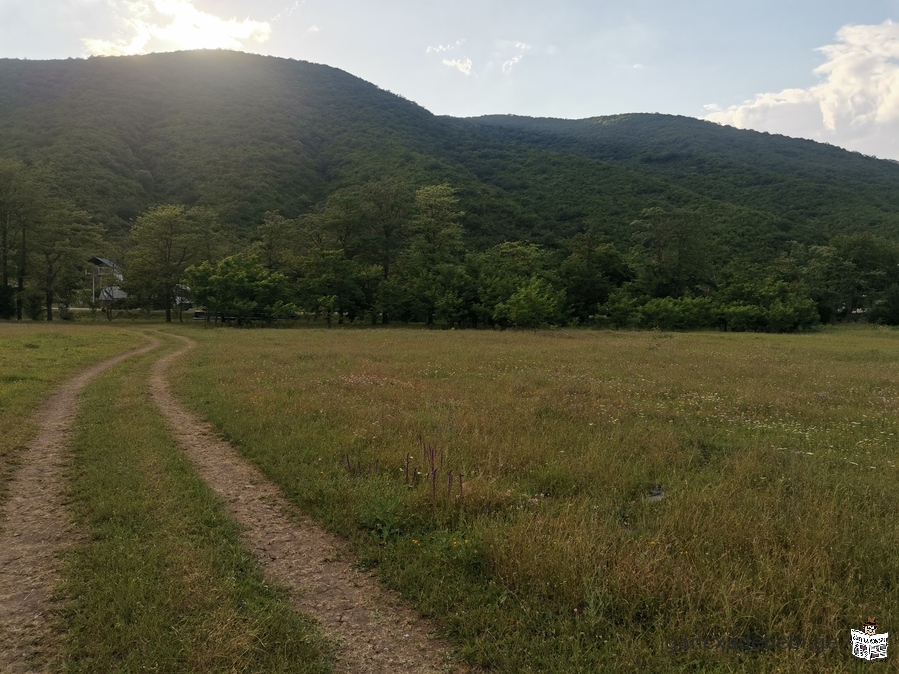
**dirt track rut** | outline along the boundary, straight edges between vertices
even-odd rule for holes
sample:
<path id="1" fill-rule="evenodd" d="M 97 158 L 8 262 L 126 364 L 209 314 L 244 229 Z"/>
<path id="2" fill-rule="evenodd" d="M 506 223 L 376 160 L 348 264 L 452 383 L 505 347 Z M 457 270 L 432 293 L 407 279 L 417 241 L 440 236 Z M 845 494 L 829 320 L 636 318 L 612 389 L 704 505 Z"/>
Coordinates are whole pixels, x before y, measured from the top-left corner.
<path id="1" fill-rule="evenodd" d="M 64 497 L 67 492 L 62 473 L 67 462 L 68 436 L 76 413 L 79 394 L 91 379 L 129 357 L 148 352 L 158 346 L 159 340 L 150 337 L 147 345 L 92 366 L 66 382 L 33 413 L 39 429 L 23 453 L 20 464 L 9 485 L 9 496 L 0 513 L 0 672 L 11 673 L 36 671 L 44 666 L 36 659 L 46 655 L 48 643 L 52 638 L 47 618 L 52 606 L 51 595 L 59 573 L 59 553 L 74 537 Z"/>
<path id="2" fill-rule="evenodd" d="M 402 604 L 398 598 L 381 588 L 371 575 L 351 567 L 344 542 L 299 515 L 278 488 L 255 467 L 246 460 L 209 425 L 181 406 L 171 393 L 165 375 L 172 362 L 195 345 L 193 341 L 183 337 L 185 348 L 155 362 L 150 380 L 153 397 L 168 420 L 172 431 L 202 477 L 225 501 L 229 510 L 242 527 L 244 538 L 270 579 L 288 588 L 295 608 L 319 620 L 328 634 L 337 638 L 339 645 L 337 671 L 347 673 L 398 674 L 461 671 L 447 664 L 448 645 L 431 636 L 432 627 Z"/>

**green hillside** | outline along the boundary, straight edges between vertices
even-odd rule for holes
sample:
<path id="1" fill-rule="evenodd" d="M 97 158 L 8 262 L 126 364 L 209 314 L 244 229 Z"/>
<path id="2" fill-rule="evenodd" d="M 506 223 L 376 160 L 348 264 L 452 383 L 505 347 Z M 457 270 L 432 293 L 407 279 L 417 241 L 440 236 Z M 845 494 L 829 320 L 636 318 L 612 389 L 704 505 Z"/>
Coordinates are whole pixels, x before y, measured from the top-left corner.
<path id="1" fill-rule="evenodd" d="M 59 61 L 0 61 L 0 154 L 51 167 L 60 189 L 114 231 L 124 228 L 148 206 L 169 201 L 215 207 L 226 219 L 251 230 L 269 209 L 291 217 L 307 211 L 335 189 L 391 175 L 418 184 L 448 181 L 460 190 L 468 232 L 484 245 L 515 237 L 553 243 L 578 231 L 588 219 L 617 241 L 627 241 L 629 224 L 645 207 L 672 205 L 706 210 L 727 249 L 773 252 L 791 238 L 814 242 L 871 225 L 886 236 L 899 233 L 898 167 L 825 146 L 744 132 L 681 118 L 639 115 L 572 122 L 499 117 L 462 122 L 435 116 L 411 102 L 331 67 L 231 52 L 188 52 L 145 56 Z"/>
<path id="2" fill-rule="evenodd" d="M 899 165 L 816 143 L 729 128 L 682 117 L 636 114 L 573 121 L 502 116 L 462 119 L 436 116 L 415 103 L 326 65 L 224 51 L 197 51 L 66 61 L 0 60 L 0 315 L 23 314 L 24 303 L 51 305 L 55 296 L 75 297 L 78 261 L 104 251 L 132 267 L 126 282 L 132 300 L 171 311 L 182 274 L 190 264 L 217 264 L 230 255 L 249 255 L 286 279 L 275 315 L 287 315 L 295 301 L 313 313 L 329 306 L 343 317 L 391 316 L 464 325 L 586 322 L 602 315 L 615 324 L 770 327 L 760 316 L 779 303 L 814 301 L 822 319 L 848 318 L 881 305 L 889 290 L 899 313 L 899 280 Z M 184 251 L 162 290 L 150 276 L 165 266 L 150 254 L 148 240 L 177 224 Z M 684 322 L 661 304 L 638 315 L 649 300 L 707 301 Z M 763 308 L 735 322 L 709 308 L 744 304 Z"/>
<path id="3" fill-rule="evenodd" d="M 830 145 L 748 130 L 739 130 L 691 118 L 656 114 L 630 114 L 577 120 L 550 119 L 500 115 L 459 120 L 460 125 L 506 141 L 607 162 L 649 174 L 709 198 L 768 213 L 789 222 L 791 236 L 812 243 L 824 243 L 836 234 L 869 231 L 894 239 L 899 231 L 899 164 L 854 153 Z"/>
<path id="4" fill-rule="evenodd" d="M 123 229 L 151 204 L 170 202 L 213 207 L 227 220 L 252 230 L 270 209 L 291 218 L 308 210 L 334 190 L 391 175 L 419 184 L 448 180 L 471 194 L 472 201 L 493 201 L 491 213 L 503 215 L 511 232 L 522 218 L 511 199 L 481 184 L 465 167 L 453 161 L 445 148 L 456 148 L 466 134 L 412 103 L 328 66 L 235 53 L 203 51 L 131 57 L 39 62 L 0 60 L 0 154 L 49 167 L 61 190 L 111 229 Z"/>

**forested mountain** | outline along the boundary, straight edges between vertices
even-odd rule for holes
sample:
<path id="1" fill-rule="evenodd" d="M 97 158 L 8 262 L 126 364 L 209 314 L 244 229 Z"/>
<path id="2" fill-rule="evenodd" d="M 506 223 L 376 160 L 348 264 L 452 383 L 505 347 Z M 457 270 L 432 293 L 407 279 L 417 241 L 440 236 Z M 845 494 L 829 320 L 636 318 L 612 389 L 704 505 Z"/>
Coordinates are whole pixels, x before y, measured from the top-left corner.
<path id="1" fill-rule="evenodd" d="M 305 212 L 335 190 L 388 176 L 418 184 L 449 181 L 465 193 L 472 232 L 493 229 L 494 240 L 513 235 L 529 218 L 503 191 L 481 183 L 455 155 L 469 134 L 433 116 L 421 107 L 328 66 L 237 53 L 201 51 L 131 57 L 39 62 L 0 60 L 0 155 L 48 166 L 61 190 L 113 231 L 125 230 L 138 214 L 153 204 L 171 202 L 214 207 L 224 219 L 245 229 L 255 228 L 266 211 L 277 211 L 290 218 Z M 489 211 L 489 227 L 478 215 Z"/>
<path id="2" fill-rule="evenodd" d="M 334 190 L 390 175 L 417 184 L 448 182 L 460 190 L 467 231 L 485 244 L 520 237 L 553 243 L 574 233 L 590 219 L 617 242 L 628 239 L 627 225 L 646 207 L 670 205 L 708 210 L 727 248 L 771 252 L 790 239 L 819 244 L 837 234 L 868 230 L 899 239 L 899 166 L 825 145 L 725 127 L 687 118 L 658 115 L 628 115 L 572 121 L 501 116 L 462 120 L 436 117 L 413 103 L 329 66 L 230 52 L 203 51 L 64 61 L 0 60 L 0 155 L 49 166 L 62 191 L 113 230 L 125 229 L 149 205 L 168 202 L 214 206 L 229 220 L 252 229 L 268 209 L 293 217 L 308 210 Z"/>
<path id="3" fill-rule="evenodd" d="M 817 266 L 823 279 L 836 264 L 864 265 L 866 251 L 899 241 L 899 165 L 820 144 L 725 127 L 687 118 L 639 114 L 571 121 L 499 116 L 466 119 L 439 117 L 409 101 L 329 66 L 225 51 L 200 51 L 60 61 L 0 60 L 0 226 L 3 236 L 1 293 L 18 296 L 19 313 L 28 284 L 42 288 L 48 307 L 58 288 L 55 242 L 39 258 L 21 245 L 29 217 L 47 232 L 62 231 L 63 222 L 80 222 L 88 240 L 118 244 L 117 255 L 133 257 L 132 269 L 153 269 L 150 258 L 140 258 L 140 236 L 167 223 L 190 223 L 191 262 L 216 264 L 234 252 L 266 258 L 268 271 L 280 273 L 296 287 L 303 279 L 357 275 L 351 290 L 307 286 L 308 301 L 347 314 L 351 306 L 386 315 L 386 295 L 410 296 L 412 280 L 430 299 L 392 308 L 393 316 L 463 323 L 522 323 L 510 314 L 510 298 L 524 287 L 552 304 L 557 292 L 567 297 L 550 322 L 587 319 L 616 298 L 632 309 L 651 299 L 710 297 L 735 279 L 774 275 L 780 284 L 804 284 L 824 317 L 849 314 L 896 281 L 890 255 L 860 283 L 844 287 L 812 290 L 802 269 Z M 174 291 L 132 287 L 132 296 L 171 306 Z M 488 280 L 490 265 L 514 269 L 513 280 Z M 438 310 L 437 294 L 450 304 L 478 309 Z M 15 187 L 15 176 L 28 175 L 28 189 Z M 73 261 L 81 253 L 73 243 L 65 250 Z M 606 268 L 590 270 L 594 260 L 603 260 Z M 461 264 L 462 276 L 443 268 Z"/>
<path id="4" fill-rule="evenodd" d="M 821 143 L 748 130 L 740 130 L 686 117 L 655 114 L 629 114 L 578 120 L 567 120 L 499 115 L 458 120 L 463 127 L 479 130 L 499 139 L 610 163 L 654 175 L 681 187 L 710 198 L 773 214 L 789 224 L 790 235 L 810 243 L 824 243 L 834 235 L 867 231 L 895 238 L 899 227 L 899 163 L 880 160 Z"/>

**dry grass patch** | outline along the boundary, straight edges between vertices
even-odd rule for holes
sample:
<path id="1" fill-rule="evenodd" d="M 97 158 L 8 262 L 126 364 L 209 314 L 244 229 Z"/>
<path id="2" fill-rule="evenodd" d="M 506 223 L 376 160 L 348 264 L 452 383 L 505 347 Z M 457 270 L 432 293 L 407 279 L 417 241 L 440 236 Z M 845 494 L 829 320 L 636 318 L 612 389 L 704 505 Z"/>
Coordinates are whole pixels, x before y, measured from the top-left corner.
<path id="1" fill-rule="evenodd" d="M 363 562 L 378 565 L 384 579 L 443 622 L 471 661 L 506 671 L 624 671 L 703 668 L 707 671 L 838 671 L 852 666 L 848 633 L 870 614 L 889 626 L 899 595 L 895 557 L 899 535 L 892 509 L 899 391 L 899 334 L 890 331 L 840 330 L 802 336 L 591 332 L 337 331 L 318 330 L 264 331 L 191 330 L 204 347 L 193 354 L 177 387 L 188 401 L 311 513 L 357 542 Z M 840 639 L 839 650 L 669 651 L 665 644 L 674 637 L 791 635 Z M 437 479 L 422 443 L 438 451 Z"/>

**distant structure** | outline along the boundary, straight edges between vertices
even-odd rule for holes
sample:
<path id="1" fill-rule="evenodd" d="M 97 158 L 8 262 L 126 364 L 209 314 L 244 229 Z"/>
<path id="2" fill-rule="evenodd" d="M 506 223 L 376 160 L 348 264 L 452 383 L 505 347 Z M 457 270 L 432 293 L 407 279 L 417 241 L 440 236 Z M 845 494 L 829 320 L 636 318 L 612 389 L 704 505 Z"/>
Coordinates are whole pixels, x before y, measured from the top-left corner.
<path id="1" fill-rule="evenodd" d="M 106 286 L 101 290 L 97 299 L 101 302 L 108 302 L 127 299 L 128 296 L 126 292 L 121 289 L 118 285 Z"/>
<path id="2" fill-rule="evenodd" d="M 119 285 L 105 285 L 107 277 L 111 277 L 120 282 L 123 278 L 122 270 L 117 264 L 105 258 L 93 257 L 88 262 L 91 266 L 85 273 L 92 277 L 92 301 L 110 302 L 116 300 L 122 300 L 127 298 L 127 294 L 123 291 Z M 101 287 L 98 295 L 98 286 Z"/>

